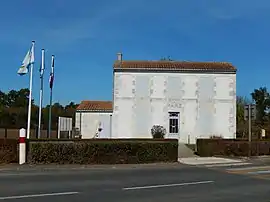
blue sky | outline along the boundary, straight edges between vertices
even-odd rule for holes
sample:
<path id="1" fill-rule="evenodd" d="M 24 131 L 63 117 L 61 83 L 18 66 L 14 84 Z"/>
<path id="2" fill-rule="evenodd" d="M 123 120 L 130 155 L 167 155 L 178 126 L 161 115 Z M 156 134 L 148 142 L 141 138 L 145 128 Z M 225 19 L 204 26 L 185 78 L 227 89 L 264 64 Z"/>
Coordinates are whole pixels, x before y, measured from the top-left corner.
<path id="1" fill-rule="evenodd" d="M 50 58 L 52 54 L 56 54 L 55 69 L 54 102 L 59 102 L 65 104 L 71 101 L 79 102 L 84 99 L 95 100 L 112 100 L 112 65 L 118 51 L 122 51 L 124 59 L 153 60 L 168 56 L 176 60 L 209 61 L 227 61 L 232 63 L 238 68 L 237 79 L 237 95 L 249 95 L 252 90 L 261 86 L 269 86 L 270 71 L 269 63 L 270 49 L 270 0 L 262 0 L 255 1 L 247 0 L 228 0 L 224 1 L 214 0 L 110 0 L 48 0 L 44 1 L 28 0 L 21 1 L 17 0 L 10 0 L 1 2 L 0 13 L 0 48 L 1 62 L 0 89 L 5 91 L 28 87 L 29 76 L 20 77 L 16 73 L 33 39 L 36 41 L 36 56 L 37 62 L 34 73 L 33 92 L 36 103 L 38 103 L 39 95 L 39 79 L 38 72 L 41 47 L 46 49 L 46 62 L 44 104 L 48 104 L 49 96 L 48 84 L 50 64 Z"/>

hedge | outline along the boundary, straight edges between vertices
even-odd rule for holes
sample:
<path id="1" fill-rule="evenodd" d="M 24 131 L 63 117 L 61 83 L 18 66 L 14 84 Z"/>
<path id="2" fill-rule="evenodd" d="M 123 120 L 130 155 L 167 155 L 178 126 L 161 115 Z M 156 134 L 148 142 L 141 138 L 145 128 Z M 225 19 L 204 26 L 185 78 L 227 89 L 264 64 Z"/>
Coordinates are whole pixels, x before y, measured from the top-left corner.
<path id="1" fill-rule="evenodd" d="M 28 151 L 27 162 L 33 164 L 134 164 L 143 163 L 166 162 L 176 162 L 178 157 L 178 140 L 164 140 L 142 139 L 138 140 L 132 139 L 99 139 L 77 140 L 72 140 L 28 140 Z"/>
<path id="2" fill-rule="evenodd" d="M 17 163 L 18 161 L 18 140 L 14 139 L 0 139 L 0 164 L 9 163 Z"/>
<path id="3" fill-rule="evenodd" d="M 249 156 L 249 149 L 251 152 L 251 156 L 268 155 L 270 155 L 270 140 L 253 140 L 250 144 L 247 139 L 197 139 L 197 154 L 200 156 L 206 157 L 213 156 Z"/>

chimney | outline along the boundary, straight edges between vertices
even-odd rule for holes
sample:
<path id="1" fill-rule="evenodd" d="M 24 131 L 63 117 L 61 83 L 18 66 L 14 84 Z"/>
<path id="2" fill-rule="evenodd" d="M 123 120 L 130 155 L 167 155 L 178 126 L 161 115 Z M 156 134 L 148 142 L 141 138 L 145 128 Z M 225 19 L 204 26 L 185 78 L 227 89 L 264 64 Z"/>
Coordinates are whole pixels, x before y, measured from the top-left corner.
<path id="1" fill-rule="evenodd" d="M 122 61 L 123 54 L 121 53 L 117 53 L 117 59 L 118 61 Z"/>

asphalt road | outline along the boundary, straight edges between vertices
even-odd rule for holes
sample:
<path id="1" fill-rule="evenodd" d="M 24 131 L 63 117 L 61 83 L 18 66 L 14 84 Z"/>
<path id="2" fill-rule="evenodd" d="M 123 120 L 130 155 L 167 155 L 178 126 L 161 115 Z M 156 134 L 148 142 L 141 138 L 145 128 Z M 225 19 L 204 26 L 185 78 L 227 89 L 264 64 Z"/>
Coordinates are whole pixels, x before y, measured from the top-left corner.
<path id="1" fill-rule="evenodd" d="M 217 170 L 180 165 L 172 166 L 168 165 L 157 168 L 149 167 L 145 167 L 118 169 L 69 169 L 49 170 L 43 171 L 34 169 L 27 171 L 27 169 L 22 171 L 0 171 L 0 201 L 45 202 L 69 202 L 78 201 L 82 202 L 86 201 L 101 202 L 113 201 L 120 202 L 148 202 L 152 201 L 159 202 L 180 202 L 200 202 L 204 201 L 211 202 L 237 202 L 241 201 L 250 202 L 265 202 L 270 201 L 270 180 L 256 179 L 248 176 L 231 174 Z"/>

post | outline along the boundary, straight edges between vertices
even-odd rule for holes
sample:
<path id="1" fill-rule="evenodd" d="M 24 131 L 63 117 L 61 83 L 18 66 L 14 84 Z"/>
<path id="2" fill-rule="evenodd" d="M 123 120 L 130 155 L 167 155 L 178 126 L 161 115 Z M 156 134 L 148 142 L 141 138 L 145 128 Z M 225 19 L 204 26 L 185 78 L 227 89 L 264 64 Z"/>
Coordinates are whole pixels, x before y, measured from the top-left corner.
<path id="1" fill-rule="evenodd" d="M 31 121 L 31 115 L 32 99 L 32 84 L 33 68 L 33 64 L 31 64 L 30 71 L 30 80 L 29 91 L 28 110 L 28 115 L 27 130 L 27 139 L 31 138 L 30 137 Z"/>
<path id="2" fill-rule="evenodd" d="M 25 163 L 26 161 L 26 137 L 25 139 L 26 135 L 26 131 L 23 127 L 21 130 L 20 128 L 19 135 L 19 164 L 21 165 Z"/>
<path id="3" fill-rule="evenodd" d="M 38 131 L 38 138 L 42 137 L 41 136 L 41 126 L 42 110 L 43 94 L 43 79 L 44 67 L 45 69 L 44 65 L 45 51 L 43 48 L 42 51 L 41 65 L 40 72 L 40 95 L 39 110 L 39 116 Z"/>
<path id="4" fill-rule="evenodd" d="M 249 134 L 248 138 L 249 144 L 249 156 L 251 156 L 251 143 L 252 139 L 251 124 L 251 106 L 249 103 L 248 108 L 248 124 L 249 132 L 248 130 Z"/>
<path id="5" fill-rule="evenodd" d="M 50 89 L 50 97 L 49 112 L 49 125 L 48 130 L 49 130 L 48 134 L 48 138 L 52 137 L 51 136 L 51 126 L 52 116 L 51 118 L 52 114 L 52 89 Z"/>
<path id="6" fill-rule="evenodd" d="M 28 115 L 27 130 L 27 139 L 31 138 L 30 137 L 31 115 L 32 99 L 32 88 L 33 72 L 33 68 L 34 64 L 32 63 L 31 62 L 30 69 L 30 75 L 29 90 L 29 96 L 28 111 Z M 34 53 L 34 49 L 35 41 L 32 41 L 32 49 L 31 54 L 35 54 Z M 32 59 L 32 55 L 31 56 Z"/>

